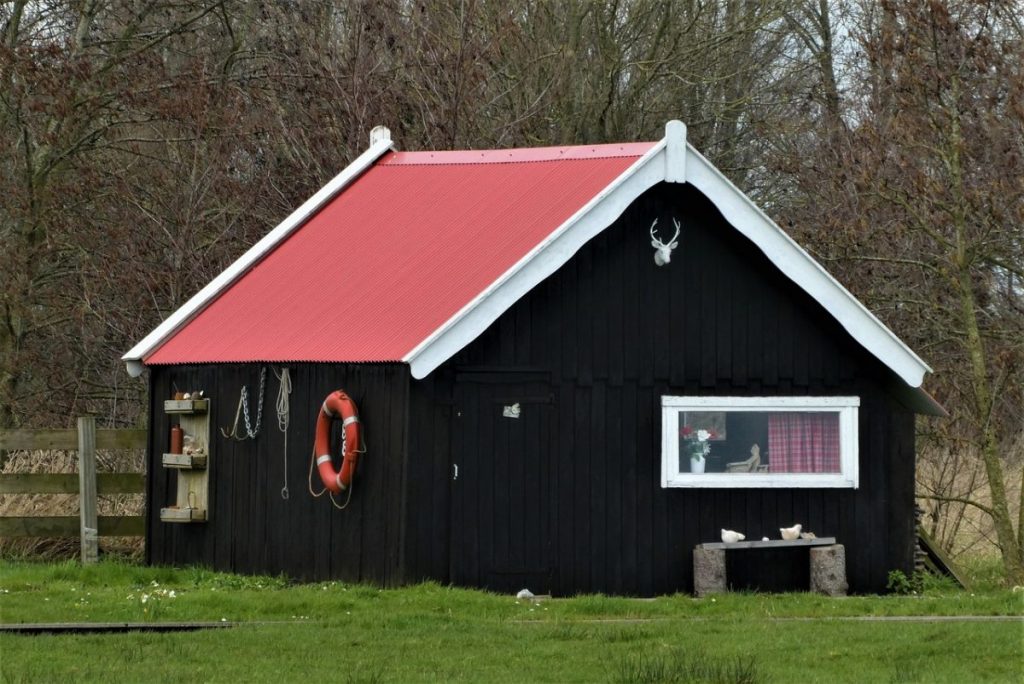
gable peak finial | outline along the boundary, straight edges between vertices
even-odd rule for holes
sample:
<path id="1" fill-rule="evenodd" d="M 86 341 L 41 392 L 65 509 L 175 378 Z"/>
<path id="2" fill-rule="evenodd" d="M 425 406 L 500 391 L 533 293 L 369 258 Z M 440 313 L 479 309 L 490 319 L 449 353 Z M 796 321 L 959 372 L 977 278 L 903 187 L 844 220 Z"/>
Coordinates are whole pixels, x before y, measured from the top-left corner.
<path id="1" fill-rule="evenodd" d="M 685 143 L 687 135 L 687 127 L 681 120 L 671 120 L 666 123 L 665 130 L 666 138 L 669 142 L 680 141 Z"/>
<path id="2" fill-rule="evenodd" d="M 370 145 L 372 146 L 381 142 L 391 142 L 391 133 L 389 129 L 382 125 L 377 125 L 370 131 Z"/>
<path id="3" fill-rule="evenodd" d="M 687 131 L 686 125 L 678 120 L 672 120 L 667 123 L 665 128 L 666 160 L 665 178 L 666 182 L 682 183 L 686 181 L 686 171 Z"/>

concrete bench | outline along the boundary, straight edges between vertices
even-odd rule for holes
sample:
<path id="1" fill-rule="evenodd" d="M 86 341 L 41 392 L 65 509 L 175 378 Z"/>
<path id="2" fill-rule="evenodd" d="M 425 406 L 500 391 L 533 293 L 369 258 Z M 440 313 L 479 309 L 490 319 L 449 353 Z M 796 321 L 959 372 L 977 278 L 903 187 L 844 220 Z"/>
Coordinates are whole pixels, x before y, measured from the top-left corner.
<path id="1" fill-rule="evenodd" d="M 810 591 L 833 596 L 846 596 L 848 588 L 846 577 L 845 550 L 843 545 L 837 544 L 834 536 L 813 539 L 754 541 L 745 541 L 733 543 L 708 543 L 697 545 L 694 550 L 694 592 L 699 597 L 728 591 L 725 551 L 756 549 L 809 548 L 810 561 Z"/>

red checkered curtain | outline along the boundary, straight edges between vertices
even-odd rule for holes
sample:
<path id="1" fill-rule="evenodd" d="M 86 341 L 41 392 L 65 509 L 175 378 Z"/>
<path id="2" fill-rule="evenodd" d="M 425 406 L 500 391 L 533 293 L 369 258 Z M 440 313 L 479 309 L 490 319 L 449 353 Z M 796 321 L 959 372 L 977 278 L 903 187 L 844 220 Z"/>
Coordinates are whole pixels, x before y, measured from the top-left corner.
<path id="1" fill-rule="evenodd" d="M 839 415 L 835 413 L 810 413 L 786 412 L 769 414 L 768 423 L 768 449 L 769 471 L 775 473 L 840 473 Z"/>

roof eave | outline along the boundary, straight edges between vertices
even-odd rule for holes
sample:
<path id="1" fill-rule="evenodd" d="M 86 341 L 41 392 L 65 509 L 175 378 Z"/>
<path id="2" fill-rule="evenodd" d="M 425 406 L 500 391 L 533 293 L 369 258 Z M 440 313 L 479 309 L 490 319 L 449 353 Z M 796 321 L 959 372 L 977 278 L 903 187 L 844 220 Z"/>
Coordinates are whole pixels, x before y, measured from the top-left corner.
<path id="1" fill-rule="evenodd" d="M 666 137 L 656 144 L 519 261 L 402 358 L 415 378 L 423 378 L 478 336 L 516 301 L 572 258 L 581 247 L 615 221 L 632 201 L 658 182 L 690 183 L 711 200 L 729 223 L 758 246 L 780 270 L 832 314 L 844 330 L 911 387 L 919 387 L 930 367 L 922 360 L 716 168 L 686 141 L 686 126 L 674 120 L 666 125 Z M 129 372 L 137 376 L 144 367 L 145 359 L 253 266 L 394 147 L 386 128 L 373 130 L 370 148 L 124 355 Z"/>
<path id="2" fill-rule="evenodd" d="M 140 375 L 144 368 L 144 359 L 153 352 L 279 244 L 293 233 L 376 162 L 382 156 L 395 148 L 386 128 L 378 127 L 371 134 L 371 144 L 363 153 L 291 214 L 148 334 L 121 358 L 132 378 Z"/>
<path id="3" fill-rule="evenodd" d="M 474 339 L 516 301 L 569 260 L 584 244 L 611 224 L 634 199 L 658 182 L 689 182 L 711 200 L 730 224 L 758 246 L 779 269 L 825 308 L 853 338 L 900 377 L 909 387 L 920 387 L 930 367 L 701 154 L 686 141 L 686 126 L 680 122 L 671 120 L 666 127 L 666 136 L 536 247 L 405 356 L 414 378 L 423 378 Z"/>
<path id="4" fill-rule="evenodd" d="M 655 145 L 475 298 L 468 303 L 433 333 L 405 355 L 404 360 L 410 364 L 412 376 L 420 380 L 474 339 L 515 302 L 568 261 L 583 245 L 610 225 L 642 193 L 664 179 L 668 146 L 663 139 Z"/>
<path id="5" fill-rule="evenodd" d="M 691 148 L 687 168 L 687 180 L 711 200 L 729 223 L 758 246 L 781 271 L 822 305 L 852 337 L 892 370 L 911 387 L 922 386 L 924 375 L 933 371 L 926 363 L 829 273 L 700 153 Z"/>

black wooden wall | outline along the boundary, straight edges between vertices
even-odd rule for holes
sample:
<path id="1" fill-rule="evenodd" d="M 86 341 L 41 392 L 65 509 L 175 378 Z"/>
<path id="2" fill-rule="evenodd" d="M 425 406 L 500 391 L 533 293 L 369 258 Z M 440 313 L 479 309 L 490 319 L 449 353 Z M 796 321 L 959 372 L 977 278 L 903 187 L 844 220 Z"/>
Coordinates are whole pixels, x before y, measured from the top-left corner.
<path id="1" fill-rule="evenodd" d="M 800 522 L 820 536 L 836 536 L 847 548 L 849 582 L 854 591 L 884 590 L 888 570 L 911 568 L 913 530 L 914 416 L 884 389 L 898 380 L 845 333 L 825 310 L 779 272 L 755 246 L 727 224 L 711 203 L 691 186 L 661 184 L 642 196 L 610 227 L 496 321 L 484 334 L 426 379 L 412 382 L 404 565 L 407 579 L 429 578 L 505 590 L 521 585 L 558 594 L 589 592 L 650 595 L 692 590 L 692 547 L 698 543 L 718 540 L 720 527 L 742 530 L 749 539 L 778 536 L 778 527 Z M 660 400 L 663 395 L 860 395 L 860 489 L 663 489 L 660 484 Z M 676 216 L 684 227 L 670 265 L 655 267 L 648 229 L 656 217 L 663 237 Z M 501 434 L 500 410 L 518 397 L 535 418 L 520 434 Z M 543 459 L 523 459 L 523 449 L 539 449 Z M 517 454 L 534 472 L 515 471 Z"/>
<path id="2" fill-rule="evenodd" d="M 233 423 L 242 385 L 248 385 L 252 419 L 255 423 L 260 364 L 151 367 L 151 431 L 148 470 L 147 558 L 150 562 L 182 565 L 199 564 L 223 570 L 251 573 L 283 573 L 302 580 L 338 579 L 389 584 L 399 583 L 408 382 L 408 367 L 402 364 L 288 364 L 292 381 L 287 460 L 284 455 L 284 436 L 278 427 L 274 404 L 280 384 L 268 366 L 262 425 L 257 439 L 238 442 L 223 438 L 218 430 Z M 163 412 L 163 400 L 171 398 L 175 389 L 186 391 L 203 389 L 211 400 L 210 520 L 205 523 L 176 524 L 159 521 L 159 507 L 174 504 L 177 474 L 161 466 L 161 454 L 168 449 L 170 420 Z M 327 495 L 314 499 L 307 488 L 316 417 L 323 400 L 332 390 L 344 388 L 357 402 L 366 432 L 367 452 L 360 461 L 351 502 L 345 510 L 335 510 Z M 290 496 L 282 500 L 285 462 Z M 317 473 L 313 473 L 313 491 L 323 490 Z"/>

